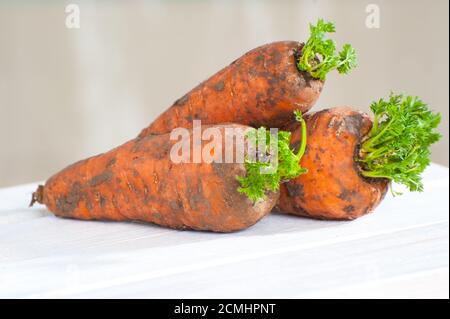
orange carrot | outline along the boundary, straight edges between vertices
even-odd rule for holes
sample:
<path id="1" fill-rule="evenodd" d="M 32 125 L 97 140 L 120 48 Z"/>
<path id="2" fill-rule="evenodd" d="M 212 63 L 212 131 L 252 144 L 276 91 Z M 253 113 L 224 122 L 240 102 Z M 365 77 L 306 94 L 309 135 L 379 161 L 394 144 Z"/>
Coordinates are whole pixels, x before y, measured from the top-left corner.
<path id="1" fill-rule="evenodd" d="M 245 176 L 246 171 L 244 163 L 174 163 L 170 157 L 170 152 L 176 141 L 171 141 L 169 134 L 161 134 L 134 139 L 106 153 L 75 163 L 53 176 L 33 194 L 33 201 L 43 204 L 56 215 L 60 217 L 93 220 L 140 221 L 153 223 L 171 228 L 204 230 L 220 232 L 228 232 L 240 230 L 249 227 L 271 211 L 279 196 L 279 191 L 268 192 L 264 200 L 260 200 L 255 203 L 239 191 L 239 183 L 235 176 Z M 234 124 L 214 125 L 225 139 L 227 128 L 246 128 L 245 126 Z M 242 147 L 246 140 L 234 139 L 233 153 L 240 149 L 248 149 Z M 193 143 L 192 152 L 199 151 L 201 155 L 205 146 Z M 225 149 L 221 149 L 221 154 L 225 154 Z M 223 141 L 222 148 L 227 144 Z"/>
<path id="2" fill-rule="evenodd" d="M 372 179 L 366 178 L 361 175 L 359 164 L 355 162 L 362 140 L 371 129 L 372 123 L 369 117 L 364 114 L 345 107 L 338 107 L 306 115 L 308 143 L 306 151 L 301 160 L 301 166 L 306 168 L 308 172 L 282 185 L 280 189 L 280 199 L 276 210 L 292 214 L 322 219 L 354 219 L 372 211 L 384 197 L 388 188 L 388 179 Z M 296 147 L 301 136 L 300 132 L 297 128 L 297 124 L 293 124 L 287 129 L 292 131 L 292 145 Z"/>
<path id="3" fill-rule="evenodd" d="M 317 100 L 322 89 L 323 82 L 314 78 L 306 72 L 299 70 L 296 65 L 296 61 L 300 54 L 303 44 L 296 42 L 285 41 L 267 44 L 250 51 L 196 87 L 178 100 L 155 120 L 152 124 L 141 132 L 140 136 L 170 132 L 174 127 L 191 127 L 193 119 L 202 120 L 202 124 L 215 124 L 231 122 L 257 127 L 261 126 L 280 127 L 287 123 L 292 117 L 292 112 L 297 109 L 303 112 L 307 112 Z"/>
<path id="4" fill-rule="evenodd" d="M 174 127 L 191 127 L 193 119 L 203 120 L 203 124 L 214 124 L 230 122 L 253 126 L 282 127 L 290 121 L 292 112 L 296 110 L 306 113 L 314 104 L 321 93 L 326 76 L 330 71 L 335 70 L 342 74 L 348 74 L 356 65 L 356 54 L 354 49 L 350 44 L 345 44 L 340 52 L 336 52 L 336 46 L 333 40 L 325 39 L 325 34 L 335 32 L 335 28 L 333 23 L 319 19 L 316 25 L 310 25 L 310 37 L 306 43 L 290 41 L 275 42 L 264 45 L 250 51 L 196 87 L 173 104 L 150 125 L 141 132 L 140 136 L 170 132 Z"/>
<path id="5" fill-rule="evenodd" d="M 374 115 L 373 122 L 367 115 L 345 107 L 333 108 L 305 116 L 308 137 L 307 150 L 300 162 L 302 166 L 308 169 L 308 173 L 300 176 L 282 185 L 278 209 L 289 213 L 327 219 L 354 219 L 374 210 L 383 198 L 389 186 L 393 183 L 402 184 L 412 191 L 422 191 L 421 175 L 430 162 L 430 146 L 442 137 L 436 130 L 441 118 L 439 113 L 433 113 L 425 103 L 417 97 L 400 94 L 391 94 L 388 100 L 381 99 L 372 103 L 370 107 Z M 298 143 L 300 136 L 295 124 L 291 128 L 293 132 L 293 144 Z M 390 186 L 394 195 L 398 194 Z"/>

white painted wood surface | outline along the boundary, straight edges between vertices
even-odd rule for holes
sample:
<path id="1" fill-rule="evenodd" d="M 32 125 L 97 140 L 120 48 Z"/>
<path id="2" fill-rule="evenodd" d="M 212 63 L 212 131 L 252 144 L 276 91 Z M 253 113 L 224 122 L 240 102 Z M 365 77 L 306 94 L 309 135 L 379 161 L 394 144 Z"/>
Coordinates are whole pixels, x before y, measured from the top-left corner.
<path id="1" fill-rule="evenodd" d="M 424 176 L 425 192 L 420 194 L 410 193 L 394 198 L 389 195 L 375 213 L 352 222 L 319 221 L 278 214 L 273 214 L 247 230 L 231 234 L 220 234 L 170 230 L 155 226 L 134 223 L 90 222 L 56 218 L 42 207 L 26 208 L 35 184 L 0 189 L 0 297 L 19 298 L 44 297 L 69 298 L 89 297 L 158 298 L 247 297 L 290 298 L 299 297 L 328 298 L 435 298 L 449 298 L 449 168 L 432 164 Z"/>

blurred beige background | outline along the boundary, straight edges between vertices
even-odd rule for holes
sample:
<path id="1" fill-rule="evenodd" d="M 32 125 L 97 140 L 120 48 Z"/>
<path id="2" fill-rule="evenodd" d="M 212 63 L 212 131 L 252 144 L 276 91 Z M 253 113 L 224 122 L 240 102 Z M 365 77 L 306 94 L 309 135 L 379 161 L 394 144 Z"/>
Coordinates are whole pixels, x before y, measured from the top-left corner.
<path id="1" fill-rule="evenodd" d="M 333 1 L 320 0 L 282 1 L 68 1 L 0 1 L 0 187 L 44 179 L 56 171 L 77 160 L 109 149 L 133 137 L 171 103 L 191 88 L 253 47 L 276 40 L 307 40 L 309 22 L 315 22 L 319 16 L 335 21 L 338 32 L 334 38 L 341 46 L 344 41 L 352 43 L 359 53 L 359 68 L 348 76 L 331 75 L 315 109 L 340 105 L 351 105 L 367 111 L 371 101 L 387 95 L 392 90 L 418 95 L 443 115 L 441 130 L 446 137 L 433 148 L 433 161 L 448 165 L 449 49 L 449 4 L 447 0 Z M 81 29 L 68 29 L 65 25 L 65 6 L 70 3 L 78 4 L 81 11 Z M 372 3 L 379 5 L 381 17 L 379 30 L 366 28 L 366 6 Z"/>

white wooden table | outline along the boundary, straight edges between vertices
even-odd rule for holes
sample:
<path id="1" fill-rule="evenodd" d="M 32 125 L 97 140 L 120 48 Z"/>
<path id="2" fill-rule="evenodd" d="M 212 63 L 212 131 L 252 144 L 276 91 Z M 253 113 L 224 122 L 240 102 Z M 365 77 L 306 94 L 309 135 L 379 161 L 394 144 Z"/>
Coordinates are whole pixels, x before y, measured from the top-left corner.
<path id="1" fill-rule="evenodd" d="M 0 297 L 38 298 L 119 297 L 182 298 L 213 297 L 261 297 L 276 298 L 307 297 L 387 297 L 449 297 L 449 169 L 433 164 L 424 176 L 425 193 L 410 193 L 394 198 L 389 195 L 375 213 L 352 222 L 319 221 L 277 214 L 269 216 L 248 230 L 231 234 L 219 234 L 165 229 L 157 226 L 132 223 L 90 222 L 56 218 L 42 207 L 26 208 L 35 184 L 0 189 Z"/>

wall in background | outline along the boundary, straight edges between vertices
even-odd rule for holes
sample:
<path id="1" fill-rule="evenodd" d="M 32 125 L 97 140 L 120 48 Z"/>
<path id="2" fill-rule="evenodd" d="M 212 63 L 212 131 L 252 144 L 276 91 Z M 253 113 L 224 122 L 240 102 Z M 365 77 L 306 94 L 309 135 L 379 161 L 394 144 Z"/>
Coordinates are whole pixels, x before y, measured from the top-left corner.
<path id="1" fill-rule="evenodd" d="M 447 0 L 427 1 L 423 0 L 371 1 L 352 0 L 336 1 L 315 0 L 295 1 L 108 1 L 74 1 L 81 8 L 81 29 L 67 29 L 65 25 L 65 6 L 70 2 L 42 1 L 0 2 L 0 146 L 0 186 L 4 186 L 41 180 L 74 161 L 109 149 L 133 137 L 171 103 L 201 81 L 253 47 L 276 40 L 306 40 L 308 35 L 308 23 L 323 17 L 336 22 L 338 32 L 334 38 L 340 44 L 351 42 L 359 52 L 359 68 L 347 76 L 330 75 L 316 109 L 340 105 L 355 106 L 367 111 L 371 101 L 387 95 L 392 90 L 419 95 L 443 116 L 441 130 L 445 137 L 433 150 L 433 161 L 448 165 L 449 49 L 449 4 Z M 380 29 L 368 29 L 365 25 L 366 5 L 376 3 L 381 11 Z"/>

